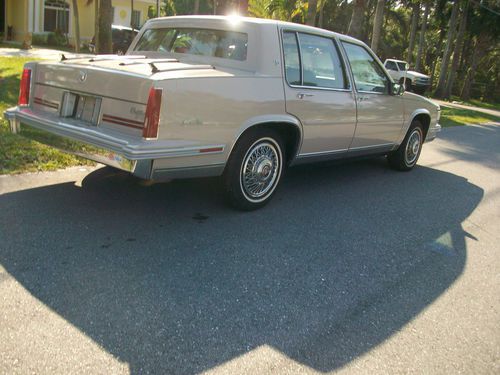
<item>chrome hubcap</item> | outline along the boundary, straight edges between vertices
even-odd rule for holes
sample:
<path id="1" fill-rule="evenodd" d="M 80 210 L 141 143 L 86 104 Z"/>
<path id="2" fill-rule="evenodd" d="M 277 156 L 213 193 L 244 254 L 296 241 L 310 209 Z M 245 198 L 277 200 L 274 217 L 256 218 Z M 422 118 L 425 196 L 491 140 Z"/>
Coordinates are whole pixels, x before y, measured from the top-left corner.
<path id="1" fill-rule="evenodd" d="M 407 143 L 405 155 L 406 159 L 406 163 L 409 165 L 413 164 L 416 160 L 418 156 L 420 150 L 421 144 L 421 134 L 419 130 L 415 129 L 411 134 L 409 138 Z"/>
<path id="2" fill-rule="evenodd" d="M 253 146 L 247 153 L 242 166 L 241 175 L 241 183 L 244 191 L 248 198 L 254 200 L 265 197 L 275 187 L 275 183 L 279 175 L 281 158 L 277 148 L 272 142 L 264 141 Z"/>

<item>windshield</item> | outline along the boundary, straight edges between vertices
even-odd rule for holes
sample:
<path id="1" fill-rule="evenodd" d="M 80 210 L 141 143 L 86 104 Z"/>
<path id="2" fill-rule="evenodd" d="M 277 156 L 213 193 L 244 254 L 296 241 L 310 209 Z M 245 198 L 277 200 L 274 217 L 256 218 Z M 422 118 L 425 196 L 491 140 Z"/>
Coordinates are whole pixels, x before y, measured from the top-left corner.
<path id="1" fill-rule="evenodd" d="M 404 71 L 408 70 L 408 64 L 404 62 L 397 62 L 398 66 L 400 71 Z"/>
<path id="2" fill-rule="evenodd" d="M 134 51 L 145 51 L 188 54 L 193 55 L 223 58 L 228 59 L 242 61 L 246 60 L 247 54 L 248 35 L 244 33 L 230 31 L 209 29 L 181 28 L 157 28 L 146 30 L 143 34 L 135 47 Z"/>

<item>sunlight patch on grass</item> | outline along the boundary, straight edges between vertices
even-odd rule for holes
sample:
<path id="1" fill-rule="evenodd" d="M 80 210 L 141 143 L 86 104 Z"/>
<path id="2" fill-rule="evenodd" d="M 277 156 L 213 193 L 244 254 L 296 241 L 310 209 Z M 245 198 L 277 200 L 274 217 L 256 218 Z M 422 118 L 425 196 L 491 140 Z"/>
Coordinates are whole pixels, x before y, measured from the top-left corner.
<path id="1" fill-rule="evenodd" d="M 11 174 L 18 173 L 50 170 L 54 170 L 77 165 L 95 165 L 93 162 L 63 153 L 53 148 L 28 139 L 16 134 L 10 133 L 8 122 L 3 118 L 3 113 L 7 108 L 15 106 L 17 104 L 21 72 L 23 67 L 26 62 L 35 60 L 32 58 L 10 57 L 0 57 L 0 170 L 0 174 Z"/>
<path id="2" fill-rule="evenodd" d="M 500 122 L 500 118 L 498 117 L 471 110 L 460 109 L 444 107 L 443 105 L 439 123 L 444 127 L 459 126 L 477 124 L 492 122 Z"/>

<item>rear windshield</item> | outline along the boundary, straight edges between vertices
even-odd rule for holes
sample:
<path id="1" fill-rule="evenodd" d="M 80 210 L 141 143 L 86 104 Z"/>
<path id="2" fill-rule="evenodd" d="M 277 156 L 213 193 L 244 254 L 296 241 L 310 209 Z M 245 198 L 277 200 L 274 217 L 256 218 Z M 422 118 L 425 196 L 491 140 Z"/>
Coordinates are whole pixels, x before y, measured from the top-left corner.
<path id="1" fill-rule="evenodd" d="M 208 29 L 182 28 L 156 28 L 146 30 L 143 34 L 135 47 L 134 51 L 143 51 L 177 53 L 222 58 L 243 61 L 247 59 L 247 54 L 248 34 L 231 31 Z"/>

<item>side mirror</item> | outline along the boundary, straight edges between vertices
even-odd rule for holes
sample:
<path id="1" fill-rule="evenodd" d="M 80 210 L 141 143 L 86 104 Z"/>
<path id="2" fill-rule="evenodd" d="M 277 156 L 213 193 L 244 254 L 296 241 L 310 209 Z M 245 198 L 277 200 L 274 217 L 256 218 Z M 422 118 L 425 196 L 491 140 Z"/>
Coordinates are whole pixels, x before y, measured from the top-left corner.
<path id="1" fill-rule="evenodd" d="M 405 88 L 404 84 L 394 83 L 392 83 L 391 90 L 391 94 L 396 96 L 397 95 L 403 95 L 404 91 L 405 93 Z"/>

